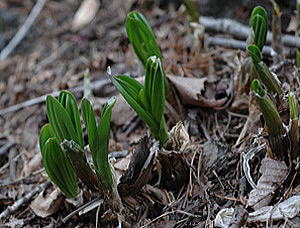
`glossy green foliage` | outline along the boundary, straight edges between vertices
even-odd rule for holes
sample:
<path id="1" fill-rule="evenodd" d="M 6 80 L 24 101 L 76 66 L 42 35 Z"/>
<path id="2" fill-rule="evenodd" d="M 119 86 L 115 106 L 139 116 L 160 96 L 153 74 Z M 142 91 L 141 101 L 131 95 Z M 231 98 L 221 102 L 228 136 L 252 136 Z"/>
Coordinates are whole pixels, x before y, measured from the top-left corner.
<path id="1" fill-rule="evenodd" d="M 50 123 L 60 144 L 64 139 L 72 140 L 78 144 L 83 150 L 83 139 L 79 113 L 76 101 L 73 95 L 66 91 L 62 91 L 59 96 L 58 100 L 51 96 L 48 96 L 46 100 L 47 112 Z"/>
<path id="2" fill-rule="evenodd" d="M 167 132 L 165 120 L 164 116 L 165 94 L 165 75 L 159 58 L 155 56 L 152 56 L 148 58 L 146 65 L 146 69 L 145 84 L 144 86 L 134 79 L 130 77 L 121 75 L 113 77 L 112 81 L 116 87 L 128 103 L 135 111 L 139 116 L 148 126 L 153 136 L 159 141 L 161 146 L 165 144 L 169 137 Z"/>
<path id="3" fill-rule="evenodd" d="M 42 129 L 40 136 L 40 146 L 46 172 L 53 183 L 57 185 L 66 196 L 71 197 L 75 197 L 77 193 L 77 186 L 75 170 L 79 171 L 81 167 L 72 168 L 79 164 L 84 164 L 81 162 L 72 162 L 66 155 L 64 150 L 62 149 L 61 144 L 64 140 L 73 141 L 83 152 L 84 150 L 83 133 L 80 120 L 80 115 L 76 101 L 73 95 L 66 91 L 62 91 L 57 99 L 49 95 L 46 100 L 47 112 L 50 124 L 46 124 Z M 108 148 L 110 128 L 110 122 L 112 109 L 116 101 L 116 97 L 111 97 L 105 105 L 102 112 L 99 125 L 97 126 L 95 115 L 91 103 L 86 99 L 82 99 L 82 111 L 83 119 L 87 129 L 88 135 L 88 140 L 94 164 L 99 181 L 107 187 L 109 187 L 113 184 L 112 177 L 112 173 L 108 158 Z"/>
<path id="4" fill-rule="evenodd" d="M 103 108 L 98 126 L 96 125 L 96 121 L 94 116 L 94 112 L 91 103 L 87 99 L 83 99 L 82 104 L 82 113 L 85 125 L 86 125 L 88 134 L 88 139 L 93 161 L 96 171 L 98 177 L 102 184 L 104 184 L 107 186 L 112 186 L 113 183 L 112 174 L 108 158 L 108 148 L 110 128 L 110 122 L 112 113 L 112 109 L 116 102 L 116 98 L 113 97 L 108 100 Z"/>
<path id="5" fill-rule="evenodd" d="M 249 45 L 247 49 L 248 50 L 248 54 L 251 56 L 252 60 L 252 61 L 257 72 L 260 80 L 264 85 L 268 91 L 273 93 L 280 94 L 282 93 L 282 90 L 280 86 L 280 82 L 276 79 L 274 74 L 271 72 L 270 71 L 266 64 L 261 60 L 261 53 L 259 49 L 256 45 Z"/>
<path id="6" fill-rule="evenodd" d="M 72 198 L 76 197 L 78 191 L 75 171 L 74 170 L 70 162 L 66 157 L 64 152 L 62 150 L 58 141 L 50 124 L 46 124 L 42 129 L 40 135 L 40 147 L 44 164 L 45 169 L 51 181 L 56 184 L 65 195 Z"/>
<path id="7" fill-rule="evenodd" d="M 151 28 L 151 27 L 146 19 L 141 13 L 137 12 L 130 12 L 127 17 L 126 22 L 126 29 L 129 40 L 133 47 L 136 54 L 145 68 L 147 60 L 150 56 L 156 56 L 162 60 L 162 56 L 158 45 L 156 41 L 155 36 Z"/>
<path id="8" fill-rule="evenodd" d="M 263 7 L 259 6 L 258 6 L 254 8 L 251 14 L 250 21 L 250 27 L 251 27 L 254 34 L 253 40 L 253 44 L 257 45 L 257 46 L 261 51 L 265 43 L 268 29 L 268 16 L 266 11 Z"/>

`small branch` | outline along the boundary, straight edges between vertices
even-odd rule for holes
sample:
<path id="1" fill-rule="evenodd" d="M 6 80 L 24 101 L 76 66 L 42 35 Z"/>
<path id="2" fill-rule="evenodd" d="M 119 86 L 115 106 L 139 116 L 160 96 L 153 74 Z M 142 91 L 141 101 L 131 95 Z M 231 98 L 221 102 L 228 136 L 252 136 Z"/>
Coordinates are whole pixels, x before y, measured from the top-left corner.
<path id="1" fill-rule="evenodd" d="M 0 110 L 0 115 L 5 115 L 9 113 L 14 112 L 27 107 L 45 102 L 47 96 L 50 95 L 54 97 L 57 97 L 61 91 L 57 91 L 50 94 L 48 94 L 35 98 L 31 99 L 19 104 L 14 105 L 4 109 Z M 109 80 L 101 80 L 93 82 L 91 86 L 93 90 L 96 90 L 101 88 L 111 83 Z M 82 86 L 78 86 L 80 87 L 77 87 L 69 89 L 70 92 L 75 93 L 74 95 L 78 98 L 78 92 L 82 92 L 84 89 L 84 87 Z"/>
<path id="2" fill-rule="evenodd" d="M 241 49 L 246 50 L 247 46 L 246 42 L 238 40 L 225 38 L 217 37 L 213 37 L 209 36 L 208 38 L 207 36 L 207 44 L 210 45 L 223 46 L 221 47 L 236 49 Z M 264 46 L 262 53 L 267 55 L 272 56 L 276 54 L 273 49 L 269 46 Z"/>
<path id="3" fill-rule="evenodd" d="M 201 16 L 200 18 L 201 24 L 203 24 L 204 25 L 206 30 L 208 30 L 216 32 L 221 32 L 235 36 L 237 38 L 245 40 L 247 39 L 250 33 L 250 29 L 249 27 L 238 22 L 230 19 L 213 19 L 215 18 Z M 300 48 L 300 38 L 294 36 L 288 35 L 283 35 L 282 37 L 282 41 L 283 45 L 290 47 L 295 47 Z M 268 31 L 266 43 L 271 43 L 272 39 L 272 33 Z"/>
<path id="4" fill-rule="evenodd" d="M 22 40 L 26 35 L 30 29 L 35 20 L 40 13 L 44 6 L 47 1 L 48 0 L 38 0 L 26 20 L 22 26 L 13 38 L 5 48 L 1 51 L 0 56 L 0 60 L 4 60 L 5 59 L 12 53 L 15 48 Z"/>
<path id="5" fill-rule="evenodd" d="M 23 197 L 15 202 L 12 206 L 8 206 L 0 215 L 0 221 L 4 221 L 8 216 L 14 212 L 16 212 L 21 206 L 29 201 L 35 195 L 39 193 L 45 189 L 50 185 L 50 181 L 49 183 L 48 181 L 40 185 L 36 185 L 38 186 L 33 189 L 33 190 Z"/>

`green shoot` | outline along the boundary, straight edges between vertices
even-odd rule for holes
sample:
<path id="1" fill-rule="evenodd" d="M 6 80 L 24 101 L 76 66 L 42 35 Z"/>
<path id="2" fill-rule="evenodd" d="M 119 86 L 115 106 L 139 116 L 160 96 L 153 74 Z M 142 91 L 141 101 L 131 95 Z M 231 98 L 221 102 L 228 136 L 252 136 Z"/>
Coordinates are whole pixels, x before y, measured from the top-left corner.
<path id="1" fill-rule="evenodd" d="M 263 7 L 259 6 L 258 6 L 253 9 L 253 10 L 250 17 L 250 26 L 252 29 L 253 34 L 252 41 L 251 43 L 256 45 L 259 49 L 261 51 L 265 43 L 268 29 L 268 16 L 266 11 Z"/>
<path id="2" fill-rule="evenodd" d="M 165 74 L 162 68 L 161 62 L 159 58 L 155 56 L 152 56 L 148 58 L 146 65 L 146 69 L 145 84 L 144 86 L 134 79 L 130 77 L 121 75 L 113 77 L 112 80 L 113 83 L 128 103 L 135 111 L 142 120 L 146 123 L 155 139 L 156 139 L 160 142 L 160 146 L 164 146 L 167 141 L 169 137 L 166 125 L 164 116 L 165 94 Z"/>
<path id="3" fill-rule="evenodd" d="M 82 111 L 83 117 L 88 133 L 88 140 L 96 173 L 96 175 L 88 164 L 84 152 L 83 134 L 80 120 L 80 116 L 76 101 L 73 95 L 66 91 L 62 91 L 57 99 L 51 96 L 47 97 L 46 102 L 48 117 L 50 124 L 46 124 L 43 128 L 40 135 L 40 146 L 44 163 L 45 169 L 51 181 L 57 185 L 66 196 L 71 197 L 75 197 L 77 193 L 77 185 L 76 180 L 78 176 L 90 190 L 103 189 L 112 189 L 113 185 L 113 180 L 112 173 L 108 158 L 108 148 L 111 112 L 116 100 L 115 96 L 108 100 L 103 109 L 101 116 L 99 126 L 96 125 L 96 119 L 90 102 L 86 99 L 82 99 Z"/>
<path id="4" fill-rule="evenodd" d="M 70 162 L 61 148 L 52 128 L 50 124 L 46 124 L 42 129 L 40 135 L 40 148 L 42 155 L 44 166 L 47 173 L 51 181 L 58 186 L 63 193 L 68 197 L 73 198 L 77 196 L 78 190 L 76 179 L 76 175 L 74 170 Z"/>
<path id="5" fill-rule="evenodd" d="M 268 91 L 278 94 L 282 94 L 282 90 L 280 86 L 280 82 L 275 77 L 273 73 L 271 72 L 270 71 L 266 64 L 261 60 L 261 53 L 259 49 L 256 45 L 249 45 L 247 49 L 248 50 L 248 54 L 250 55 L 255 68 L 258 74 L 259 78 L 263 84 L 264 84 Z"/>
<path id="6" fill-rule="evenodd" d="M 146 19 L 141 13 L 137 12 L 130 12 L 127 17 L 126 22 L 126 29 L 128 37 L 130 42 L 133 46 L 135 52 L 144 67 L 146 66 L 147 59 L 151 56 L 156 56 L 162 60 L 162 56 L 158 45 L 156 41 L 155 36 L 153 32 L 151 27 Z"/>
<path id="7" fill-rule="evenodd" d="M 283 124 L 280 116 L 275 105 L 267 94 L 267 93 L 263 88 L 259 80 L 256 79 L 252 81 L 252 89 L 255 95 L 257 103 L 264 117 L 265 122 L 269 136 L 269 140 L 272 151 L 276 158 L 281 159 L 286 158 L 286 152 L 288 147 L 287 144 L 286 131 Z"/>
<path id="8" fill-rule="evenodd" d="M 299 116 L 298 101 L 296 97 L 294 92 L 289 92 L 288 98 L 290 114 L 290 137 L 292 150 L 291 155 L 292 153 L 292 160 L 297 160 L 295 159 L 300 156 L 298 154 L 299 148 L 299 128 L 298 124 Z"/>
<path id="9" fill-rule="evenodd" d="M 184 4 L 185 7 L 190 17 L 190 21 L 193 22 L 199 22 L 199 16 L 200 18 L 199 11 L 197 9 L 197 7 L 195 3 L 195 1 L 191 0 L 181 0 L 182 4 Z"/>

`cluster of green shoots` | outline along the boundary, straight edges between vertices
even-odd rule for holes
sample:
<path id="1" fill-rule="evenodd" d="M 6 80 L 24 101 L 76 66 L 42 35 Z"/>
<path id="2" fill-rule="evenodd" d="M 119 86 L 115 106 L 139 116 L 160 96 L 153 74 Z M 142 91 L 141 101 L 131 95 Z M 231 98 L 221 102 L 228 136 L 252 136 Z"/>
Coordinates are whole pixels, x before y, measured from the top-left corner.
<path id="1" fill-rule="evenodd" d="M 66 91 L 62 91 L 57 99 L 51 96 L 47 97 L 46 102 L 48 118 L 50 123 L 45 125 L 42 129 L 40 135 L 40 147 L 45 169 L 51 181 L 57 185 L 64 194 L 68 197 L 74 198 L 79 193 L 77 182 L 78 177 L 90 190 L 109 191 L 113 186 L 113 177 L 112 172 L 108 158 L 108 147 L 110 128 L 110 120 L 113 107 L 116 101 L 115 96 L 107 101 L 103 108 L 99 123 L 97 126 L 93 108 L 89 100 L 83 98 L 81 102 L 81 111 L 85 126 L 87 130 L 88 138 L 88 142 L 92 157 L 94 168 L 93 170 L 86 160 L 83 136 L 83 130 L 81 125 L 80 116 L 76 101 L 73 95 Z"/>
<path id="2" fill-rule="evenodd" d="M 254 73 L 253 74 L 254 79 L 252 82 L 252 89 L 255 95 L 257 103 L 263 115 L 268 133 L 268 137 L 274 158 L 275 157 L 280 160 L 288 161 L 287 152 L 291 144 L 291 154 L 296 154 L 299 140 L 298 131 L 298 102 L 294 93 L 290 92 L 288 97 L 289 102 L 291 125 L 289 130 L 284 125 L 274 102 L 283 96 L 283 92 L 280 83 L 275 74 L 271 72 L 267 66 L 263 61 L 261 52 L 265 43 L 268 29 L 268 20 L 267 13 L 263 7 L 256 7 L 252 12 L 250 20 L 250 26 L 252 29 L 252 36 L 251 43 L 247 49 L 252 61 Z"/>
<path id="3" fill-rule="evenodd" d="M 47 97 L 46 102 L 48 119 L 50 123 L 45 125 L 42 129 L 40 135 L 40 147 L 45 169 L 52 182 L 56 184 L 67 197 L 75 198 L 79 191 L 77 183 L 78 177 L 90 190 L 104 192 L 111 192 L 114 187 L 114 182 L 111 167 L 108 158 L 108 147 L 112 109 L 116 101 L 115 96 L 108 100 L 104 106 L 102 112 L 98 126 L 91 102 L 84 97 L 81 102 L 81 109 L 82 117 L 88 136 L 88 145 L 91 152 L 93 164 L 93 169 L 89 164 L 86 159 L 83 135 L 83 129 L 81 125 L 80 115 L 75 98 L 72 94 L 66 91 L 62 91 L 57 99 L 51 96 Z M 169 136 L 164 115 L 165 97 L 165 86 L 166 76 L 161 61 L 162 57 L 153 32 L 149 24 L 143 15 L 137 12 L 133 12 L 128 15 L 126 22 L 126 28 L 129 39 L 139 59 L 145 70 L 145 83 L 143 85 L 131 77 L 122 75 L 112 77 L 112 82 L 128 103 L 135 111 L 141 119 L 145 122 L 154 138 L 159 141 L 161 148 L 165 145 L 168 140 Z"/>
<path id="4" fill-rule="evenodd" d="M 154 138 L 159 141 L 161 148 L 165 145 L 169 137 L 165 120 L 164 113 L 166 86 L 167 82 L 165 73 L 161 63 L 162 57 L 160 50 L 156 41 L 155 36 L 149 24 L 143 15 L 138 12 L 130 12 L 126 21 L 126 29 L 129 40 L 133 47 L 136 54 L 144 68 L 145 76 L 144 85 L 131 77 L 123 75 L 120 75 L 112 77 L 112 82 L 127 102 L 135 111 L 141 119 L 148 127 Z"/>

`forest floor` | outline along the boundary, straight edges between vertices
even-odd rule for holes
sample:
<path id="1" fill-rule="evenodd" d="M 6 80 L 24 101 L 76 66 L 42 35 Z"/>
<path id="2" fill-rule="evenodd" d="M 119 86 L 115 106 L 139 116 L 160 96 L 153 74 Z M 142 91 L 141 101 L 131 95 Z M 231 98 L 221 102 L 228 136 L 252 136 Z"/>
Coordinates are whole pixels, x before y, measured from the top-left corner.
<path id="1" fill-rule="evenodd" d="M 134 190 L 122 198 L 126 221 L 134 227 L 216 227 L 216 218 L 231 220 L 231 227 L 259 227 L 273 224 L 273 227 L 300 227 L 299 205 L 290 206 L 298 212 L 293 216 L 285 215 L 273 221 L 265 210 L 266 219 L 253 214 L 260 209 L 249 206 L 249 198 L 257 198 L 248 178 L 252 177 L 255 184 L 262 175 L 268 175 L 261 172 L 262 161 L 270 149 L 267 144 L 266 133 L 263 129 L 263 117 L 257 113 L 249 87 L 238 79 L 245 74 L 243 66 L 247 58 L 246 50 L 214 45 L 212 41 L 205 50 L 195 51 L 194 40 L 189 23 L 189 18 L 179 1 L 103 0 L 95 17 L 87 26 L 75 32 L 71 28 L 73 17 L 81 2 L 77 0 L 48 0 L 27 35 L 8 57 L 0 61 L 0 216 L 7 213 L 0 223 L 0 227 L 96 227 L 97 207 L 83 215 L 75 214 L 64 219 L 78 208 L 64 198 L 54 185 L 50 184 L 44 170 L 38 142 L 40 129 L 47 121 L 44 95 L 53 94 L 61 90 L 72 90 L 79 102 L 83 95 L 84 72 L 89 69 L 93 88 L 94 102 L 101 112 L 100 106 L 112 95 L 116 95 L 119 100 L 113 111 L 110 147 L 112 161 L 118 177 L 125 173 L 131 160 L 139 160 L 138 155 L 133 155 L 142 136 L 147 134 L 147 129 L 144 124 L 126 104 L 118 94 L 107 75 L 107 68 L 111 66 L 112 74 L 124 74 L 136 77 L 143 77 L 143 71 L 127 38 L 124 23 L 128 12 L 135 10 L 142 12 L 149 21 L 155 33 L 163 55 L 163 64 L 166 72 L 180 99 L 182 113 L 167 112 L 166 116 L 169 129 L 176 125 L 180 119 L 189 135 L 189 142 L 181 152 L 171 152 L 172 159 L 166 159 L 166 164 L 159 164 L 156 156 L 152 158 L 150 171 L 142 164 L 141 172 L 151 172 L 152 178 L 142 186 L 135 183 L 130 187 Z M 0 49 L 4 48 L 23 23 L 37 1 L 29 0 L 1 0 L 0 5 Z M 296 46 L 284 49 L 287 57 L 278 61 L 266 54 L 264 60 L 280 80 L 285 91 L 294 90 L 299 94 L 299 73 L 294 64 Z M 224 17 L 228 16 L 246 25 L 255 1 L 245 1 L 239 6 L 239 1 L 228 11 L 228 15 L 203 1 L 206 5 L 205 16 Z M 265 206 L 279 205 L 292 197 L 297 197 L 300 189 L 294 180 L 282 181 L 272 192 L 272 198 Z M 293 34 L 291 21 L 294 17 L 293 4 L 282 1 L 283 32 Z M 214 31 L 207 31 L 205 41 L 207 37 L 236 38 L 232 35 Z M 287 126 L 289 121 L 288 107 L 282 107 L 280 113 Z M 94 196 L 85 195 L 83 205 L 92 201 Z M 271 4 L 267 1 L 262 2 L 271 16 Z M 277 171 L 282 165 L 278 164 L 270 173 Z M 102 226 L 108 225 L 99 218 Z M 229 209 L 220 215 L 221 209 Z M 249 165 L 245 169 L 245 158 Z M 266 167 L 271 170 L 273 164 Z"/>

